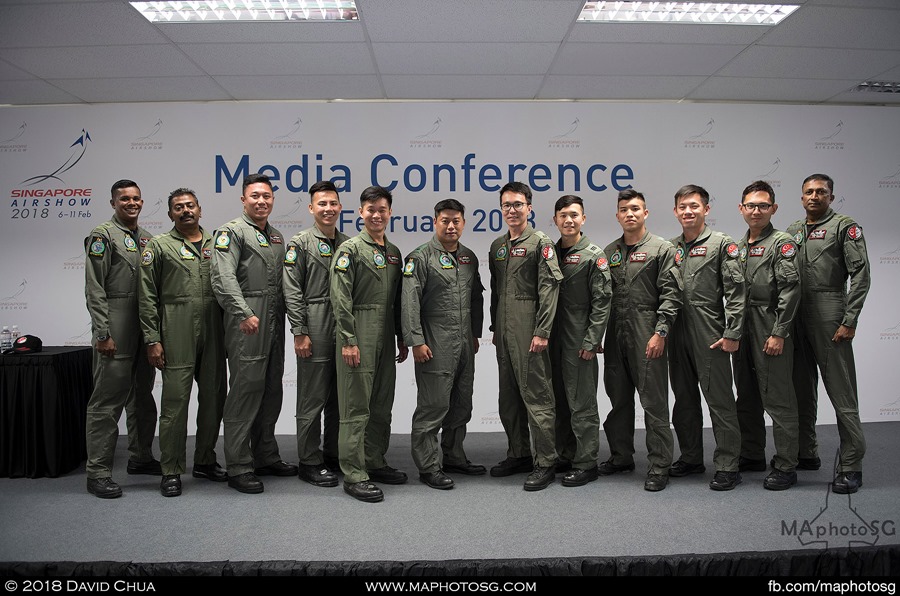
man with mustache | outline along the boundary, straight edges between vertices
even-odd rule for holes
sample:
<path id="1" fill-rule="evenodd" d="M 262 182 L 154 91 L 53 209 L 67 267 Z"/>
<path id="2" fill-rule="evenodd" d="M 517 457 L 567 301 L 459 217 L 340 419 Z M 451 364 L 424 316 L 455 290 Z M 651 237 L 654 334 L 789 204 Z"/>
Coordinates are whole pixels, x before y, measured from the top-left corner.
<path id="1" fill-rule="evenodd" d="M 859 412 L 855 364 L 852 345 L 860 313 L 871 284 L 869 261 L 862 229 L 851 217 L 837 213 L 832 209 L 834 181 L 826 174 L 814 174 L 804 179 L 801 199 L 807 217 L 794 223 L 786 230 L 800 246 L 802 297 L 795 344 L 798 348 L 794 364 L 794 381 L 799 413 L 799 469 L 819 469 L 821 462 L 818 453 L 815 427 L 818 399 L 817 388 L 818 384 L 817 365 L 821 372 L 827 393 L 835 409 L 840 439 L 840 458 L 832 485 L 833 492 L 844 494 L 855 493 L 862 485 L 862 461 L 866 448 Z"/>
<path id="2" fill-rule="evenodd" d="M 227 481 L 227 474 L 216 461 L 215 448 L 219 433 L 226 393 L 225 349 L 222 310 L 213 294 L 210 279 L 213 240 L 211 234 L 200 226 L 201 208 L 194 191 L 180 187 L 170 193 L 168 199 L 168 217 L 175 223 L 172 231 L 154 237 L 147 245 L 141 256 L 139 312 L 150 364 L 161 371 L 163 383 L 159 426 L 162 474 L 160 490 L 164 497 L 176 497 L 182 493 L 181 475 L 186 471 L 186 443 L 188 410 L 193 380 L 198 382 L 198 399 L 196 441 L 193 459 L 193 476 L 219 482 Z"/>

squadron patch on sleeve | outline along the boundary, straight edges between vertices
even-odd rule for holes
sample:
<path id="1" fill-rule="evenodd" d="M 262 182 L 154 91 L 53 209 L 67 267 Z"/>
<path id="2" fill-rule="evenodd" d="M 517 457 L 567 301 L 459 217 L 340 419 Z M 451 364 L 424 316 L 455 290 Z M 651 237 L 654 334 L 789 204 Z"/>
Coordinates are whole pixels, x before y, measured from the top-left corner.
<path id="1" fill-rule="evenodd" d="M 285 251 L 284 264 L 287 265 L 295 265 L 297 260 L 298 255 L 296 245 L 290 244 L 286 252 Z"/>
<path id="2" fill-rule="evenodd" d="M 89 256 L 97 258 L 101 258 L 105 254 L 106 248 L 106 244 L 105 239 L 101 236 L 94 236 L 90 242 L 89 247 Z"/>
<path id="3" fill-rule="evenodd" d="M 141 266 L 149 266 L 152 264 L 154 256 L 151 250 L 147 249 L 142 252 L 141 259 Z"/>
<path id="4" fill-rule="evenodd" d="M 555 257 L 555 253 L 552 247 L 546 244 L 542 249 L 542 255 L 545 260 L 549 260 Z"/>
<path id="5" fill-rule="evenodd" d="M 231 240 L 228 230 L 222 230 L 217 234 L 215 242 L 215 249 L 222 251 L 228 251 L 230 246 Z"/>
<path id="6" fill-rule="evenodd" d="M 862 229 L 857 225 L 855 224 L 848 229 L 848 238 L 855 241 L 861 239 L 863 234 Z"/>
<path id="7" fill-rule="evenodd" d="M 796 253 L 796 246 L 791 242 L 787 242 L 782 245 L 780 250 L 783 257 L 788 258 L 792 258 Z"/>
<path id="8" fill-rule="evenodd" d="M 351 264 L 349 253 L 344 252 L 340 255 L 336 261 L 334 269 L 337 271 L 345 272 Z"/>
<path id="9" fill-rule="evenodd" d="M 415 265 L 414 260 L 410 258 L 406 263 L 404 267 L 403 272 L 404 276 L 408 277 L 412 276 L 415 269 Z"/>
<path id="10" fill-rule="evenodd" d="M 609 266 L 607 259 L 603 257 L 599 257 L 596 262 L 596 267 L 602 271 L 604 271 L 608 270 Z"/>

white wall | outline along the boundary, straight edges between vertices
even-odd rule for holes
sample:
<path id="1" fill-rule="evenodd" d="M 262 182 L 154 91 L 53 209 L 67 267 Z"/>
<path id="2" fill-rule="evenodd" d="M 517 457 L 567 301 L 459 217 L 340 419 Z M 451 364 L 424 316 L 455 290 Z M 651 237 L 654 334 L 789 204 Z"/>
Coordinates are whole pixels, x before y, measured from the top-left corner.
<path id="1" fill-rule="evenodd" d="M 866 234 L 874 278 L 855 341 L 863 421 L 900 420 L 900 311 L 893 298 L 900 293 L 900 151 L 900 110 L 895 108 L 693 104 L 555 103 L 340 103 L 134 104 L 0 108 L 0 250 L 4 256 L 0 288 L 0 325 L 18 324 L 22 332 L 40 336 L 46 345 L 88 345 L 90 322 L 83 299 L 83 239 L 92 227 L 110 217 L 109 187 L 119 177 L 139 182 L 145 201 L 141 224 L 155 234 L 169 229 L 165 196 L 175 187 L 192 187 L 201 199 L 204 226 L 210 230 L 240 213 L 240 166 L 245 155 L 249 172 L 261 171 L 279 178 L 272 223 L 288 237 L 311 224 L 306 189 L 321 176 L 337 178 L 348 222 L 343 231 L 353 234 L 359 193 L 370 184 L 394 184 L 394 214 L 401 217 L 390 236 L 405 254 L 432 235 L 421 229 L 437 200 L 454 196 L 468 207 L 467 229 L 462 240 L 482 255 L 481 272 L 488 284 L 486 253 L 491 240 L 502 232 L 497 190 L 508 178 L 509 165 L 521 164 L 515 179 L 548 189 L 535 192 L 536 226 L 557 238 L 551 219 L 553 202 L 564 193 L 583 196 L 588 214 L 586 233 L 602 246 L 621 233 L 613 215 L 617 190 L 632 185 L 648 197 L 650 231 L 669 238 L 681 231 L 671 212 L 674 190 L 689 182 L 707 187 L 713 198 L 709 224 L 738 238 L 745 229 L 737 208 L 743 186 L 761 177 L 773 185 L 781 208 L 774 221 L 781 229 L 802 216 L 800 185 L 806 174 L 824 172 L 836 179 L 834 208 L 855 216 Z M 494 350 L 487 336 L 478 355 L 475 406 L 470 431 L 499 431 Z M 416 396 L 412 360 L 399 366 L 393 431 L 408 434 Z M 290 356 L 285 367 L 285 403 L 276 432 L 289 435 L 294 432 L 295 362 Z M 834 414 L 822 390 L 819 422 L 834 423 Z M 433 175 L 437 164 L 448 164 L 457 180 L 452 189 L 448 172 Z M 579 167 L 580 176 L 558 174 L 561 163 Z M 599 403 L 603 417 L 610 407 L 600 385 Z M 22 194 L 55 194 L 22 202 Z"/>

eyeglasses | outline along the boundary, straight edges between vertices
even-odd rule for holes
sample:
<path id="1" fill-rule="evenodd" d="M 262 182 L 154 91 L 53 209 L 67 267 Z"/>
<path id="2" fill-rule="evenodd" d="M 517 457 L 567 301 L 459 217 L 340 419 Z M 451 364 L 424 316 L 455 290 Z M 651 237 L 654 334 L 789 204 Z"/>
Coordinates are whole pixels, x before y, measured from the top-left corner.
<path id="1" fill-rule="evenodd" d="M 810 188 L 803 192 L 804 196 L 810 196 L 814 195 L 821 196 L 828 196 L 832 193 L 829 189 L 825 188 Z"/>
<path id="2" fill-rule="evenodd" d="M 515 211 L 519 211 L 523 210 L 528 203 L 522 202 L 515 202 L 513 203 L 502 203 L 500 206 L 503 212 Z"/>
<path id="3" fill-rule="evenodd" d="M 774 205 L 767 203 L 745 203 L 741 205 L 741 208 L 747 211 L 751 212 L 755 210 L 759 210 L 762 213 L 768 212 Z"/>

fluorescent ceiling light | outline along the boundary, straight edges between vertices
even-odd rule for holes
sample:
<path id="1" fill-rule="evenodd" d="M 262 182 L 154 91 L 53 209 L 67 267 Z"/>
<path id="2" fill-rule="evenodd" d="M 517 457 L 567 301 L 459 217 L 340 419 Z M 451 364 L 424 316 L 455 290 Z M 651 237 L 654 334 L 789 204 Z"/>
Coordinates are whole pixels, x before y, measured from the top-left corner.
<path id="1" fill-rule="evenodd" d="M 358 20 L 358 15 L 354 0 L 217 0 L 205 1 L 180 1 L 128 2 L 149 21 L 155 23 L 243 22 L 312 21 L 325 21 Z"/>
<path id="2" fill-rule="evenodd" d="M 854 92 L 865 92 L 888 93 L 900 93 L 900 82 L 876 81 L 865 81 L 850 90 Z"/>
<path id="3" fill-rule="evenodd" d="M 743 25 L 775 25 L 799 8 L 799 5 L 696 2 L 670 2 L 587 1 L 577 21 L 590 22 L 665 23 Z"/>

